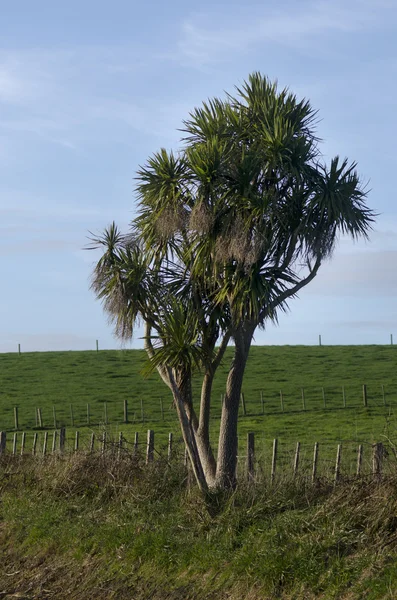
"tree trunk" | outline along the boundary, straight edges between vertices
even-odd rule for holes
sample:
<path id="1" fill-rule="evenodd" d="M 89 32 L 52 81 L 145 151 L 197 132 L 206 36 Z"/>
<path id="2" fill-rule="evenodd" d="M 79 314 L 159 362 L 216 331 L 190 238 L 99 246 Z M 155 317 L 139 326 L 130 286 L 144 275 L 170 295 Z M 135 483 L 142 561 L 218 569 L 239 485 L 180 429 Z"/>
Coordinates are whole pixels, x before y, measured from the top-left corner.
<path id="1" fill-rule="evenodd" d="M 214 488 L 216 484 L 216 462 L 210 442 L 209 432 L 210 430 L 210 420 L 211 398 L 213 382 L 216 371 L 222 360 L 230 339 L 230 330 L 224 334 L 224 335 L 215 357 L 213 361 L 207 367 L 203 380 L 201 391 L 200 405 L 199 426 L 196 433 L 197 444 L 206 478 L 209 487 Z"/>
<path id="2" fill-rule="evenodd" d="M 174 398 L 179 421 L 180 422 L 183 439 L 189 456 L 193 471 L 195 477 L 200 490 L 203 494 L 208 491 L 208 486 L 198 450 L 195 436 L 192 425 L 187 416 L 183 399 L 178 388 L 173 375 L 168 368 L 168 374 Z"/>
<path id="3" fill-rule="evenodd" d="M 220 489 L 233 489 L 236 484 L 236 475 L 238 444 L 237 430 L 240 399 L 243 378 L 250 347 L 252 340 L 255 327 L 251 324 L 246 324 L 239 327 L 234 336 L 235 346 L 235 351 L 226 386 L 226 392 L 222 408 L 219 438 L 217 467 L 216 476 L 216 487 Z"/>
<path id="4" fill-rule="evenodd" d="M 212 388 L 214 373 L 211 368 L 211 370 L 205 373 L 202 386 L 200 407 L 199 426 L 196 433 L 197 444 L 202 464 L 206 478 L 209 487 L 213 487 L 215 483 L 216 463 L 210 442 L 209 433 L 210 409 Z"/>
<path id="5" fill-rule="evenodd" d="M 178 377 L 174 371 L 173 375 L 182 400 L 184 405 L 187 417 L 192 428 L 195 433 L 198 428 L 199 422 L 193 406 L 192 392 L 191 375 L 190 373 L 185 373 Z"/>

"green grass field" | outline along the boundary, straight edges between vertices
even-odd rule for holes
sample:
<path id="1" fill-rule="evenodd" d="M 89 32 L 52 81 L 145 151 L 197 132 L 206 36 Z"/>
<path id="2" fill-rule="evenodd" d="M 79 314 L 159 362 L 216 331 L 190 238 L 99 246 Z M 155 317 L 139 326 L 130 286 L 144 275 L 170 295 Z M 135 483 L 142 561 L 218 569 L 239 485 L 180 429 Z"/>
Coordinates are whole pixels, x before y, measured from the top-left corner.
<path id="1" fill-rule="evenodd" d="M 243 388 L 247 413 L 240 418 L 240 437 L 244 443 L 247 431 L 256 432 L 257 455 L 266 465 L 270 459 L 272 440 L 278 437 L 281 462 L 291 462 L 295 444 L 299 440 L 302 445 L 302 461 L 310 460 L 314 441 L 320 442 L 322 455 L 331 465 L 337 442 L 347 448 L 343 455 L 344 468 L 351 470 L 355 462 L 355 454 L 358 443 L 368 444 L 386 439 L 397 440 L 397 424 L 395 418 L 397 403 L 397 346 L 325 346 L 319 347 L 285 346 L 281 347 L 252 347 Z M 121 430 L 130 442 L 137 430 L 143 443 L 145 431 L 150 428 L 156 432 L 156 450 L 161 451 L 165 448 L 169 431 L 179 437 L 179 429 L 170 393 L 155 374 L 145 380 L 140 373 L 146 361 L 145 352 L 136 350 L 91 352 L 55 352 L 0 355 L 0 430 L 14 430 L 14 407 L 18 406 L 19 430 L 27 432 L 27 446 L 36 427 L 35 408 L 41 408 L 44 429 L 54 429 L 54 406 L 57 426 L 66 425 L 70 442 L 75 428 L 81 429 L 81 444 L 88 444 L 90 432 L 102 432 L 107 417 L 109 435 L 116 437 Z M 212 433 L 215 444 L 223 390 L 231 355 L 229 348 L 214 384 Z M 129 408 L 129 425 L 123 424 L 123 403 L 126 398 Z M 363 406 L 362 384 L 367 384 L 368 406 Z M 87 403 L 91 422 L 87 425 Z M 199 390 L 199 377 L 195 382 L 195 390 Z M 280 389 L 283 397 L 283 408 L 280 399 Z M 73 412 L 73 427 L 71 417 L 71 404 Z M 304 407 L 302 397 L 302 387 L 304 391 Z"/>

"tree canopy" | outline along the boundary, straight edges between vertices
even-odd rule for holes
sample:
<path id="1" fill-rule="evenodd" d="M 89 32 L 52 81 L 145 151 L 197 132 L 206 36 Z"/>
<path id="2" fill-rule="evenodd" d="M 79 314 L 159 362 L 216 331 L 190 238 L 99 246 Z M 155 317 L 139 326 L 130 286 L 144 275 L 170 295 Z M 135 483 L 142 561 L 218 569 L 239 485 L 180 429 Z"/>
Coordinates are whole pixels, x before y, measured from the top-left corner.
<path id="1" fill-rule="evenodd" d="M 358 176 L 355 163 L 335 156 L 328 166 L 323 160 L 316 131 L 317 114 L 306 99 L 300 100 L 287 89 L 278 90 L 277 84 L 256 72 L 232 95 L 213 99 L 194 109 L 184 124 L 181 148 L 175 153 L 160 149 L 137 172 L 137 194 L 139 213 L 127 234 L 122 234 L 114 223 L 92 241 L 92 247 L 103 247 L 103 254 L 93 272 L 92 287 L 114 325 L 116 335 L 124 340 L 130 338 L 138 321 L 145 324 L 145 347 L 149 356 L 148 370 L 156 369 L 173 394 L 183 436 L 197 481 L 201 489 L 234 487 L 236 479 L 238 407 L 245 367 L 256 327 L 264 328 L 269 320 L 276 321 L 279 311 L 286 310 L 288 301 L 315 277 L 323 261 L 332 256 L 338 236 L 343 233 L 355 239 L 368 236 L 375 215 L 366 205 L 367 192 Z M 222 407 L 217 458 L 210 443 L 211 388 L 214 376 L 230 340 L 234 342 L 233 357 L 228 376 Z M 203 375 L 200 399 L 193 398 L 191 380 L 196 370 Z"/>

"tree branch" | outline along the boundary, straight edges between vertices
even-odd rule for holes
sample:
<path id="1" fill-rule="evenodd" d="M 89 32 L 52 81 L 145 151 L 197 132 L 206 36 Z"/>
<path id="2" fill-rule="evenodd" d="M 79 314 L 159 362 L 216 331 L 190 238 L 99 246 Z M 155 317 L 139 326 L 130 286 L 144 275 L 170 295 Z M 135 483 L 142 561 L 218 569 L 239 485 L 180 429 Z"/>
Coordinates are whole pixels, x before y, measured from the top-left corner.
<path id="1" fill-rule="evenodd" d="M 144 346 L 150 360 L 153 358 L 155 353 L 151 340 L 150 336 L 152 327 L 150 323 L 145 320 Z M 172 390 L 172 387 L 168 372 L 165 367 L 157 366 L 157 370 L 161 378 L 166 385 Z"/>
<path id="2" fill-rule="evenodd" d="M 226 350 L 229 341 L 231 336 L 231 331 L 227 331 L 224 336 L 220 345 L 218 349 L 215 357 L 211 364 L 211 369 L 214 371 L 218 368 Z"/>
<path id="3" fill-rule="evenodd" d="M 322 261 L 321 257 L 319 257 L 312 268 L 308 263 L 309 269 L 309 275 L 300 281 L 294 286 L 286 290 L 278 296 L 275 300 L 265 307 L 264 307 L 259 316 L 259 322 L 263 322 L 263 321 L 269 312 L 272 311 L 279 306 L 288 298 L 297 294 L 299 291 L 301 289 L 313 280 L 317 273 Z"/>

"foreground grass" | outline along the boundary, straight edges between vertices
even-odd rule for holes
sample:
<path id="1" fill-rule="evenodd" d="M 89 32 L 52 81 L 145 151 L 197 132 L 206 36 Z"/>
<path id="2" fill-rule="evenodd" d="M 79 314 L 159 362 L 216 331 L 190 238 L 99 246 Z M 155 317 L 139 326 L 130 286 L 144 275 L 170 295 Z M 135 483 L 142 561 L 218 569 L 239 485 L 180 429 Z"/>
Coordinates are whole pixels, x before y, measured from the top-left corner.
<path id="1" fill-rule="evenodd" d="M 20 460 L 3 458 L 0 467 L 0 542 L 2 559 L 0 563 L 1 598 L 21 597 L 25 598 L 122 599 L 236 599 L 264 600 L 272 598 L 297 599 L 324 598 L 380 600 L 397 597 L 397 480 L 392 478 L 381 481 L 365 480 L 345 481 L 334 489 L 324 482 L 313 486 L 306 480 L 280 480 L 271 488 L 263 484 L 242 486 L 229 498 L 216 496 L 203 500 L 189 484 L 189 477 L 181 467 L 157 463 L 149 468 L 130 456 L 118 461 L 114 458 L 80 454 L 69 458 L 51 457 L 44 461 L 27 457 Z"/>

